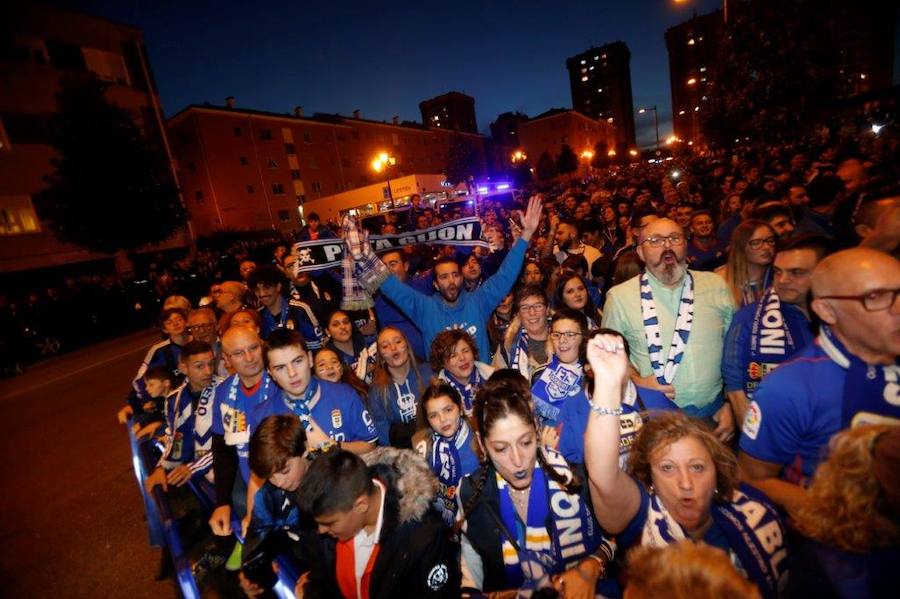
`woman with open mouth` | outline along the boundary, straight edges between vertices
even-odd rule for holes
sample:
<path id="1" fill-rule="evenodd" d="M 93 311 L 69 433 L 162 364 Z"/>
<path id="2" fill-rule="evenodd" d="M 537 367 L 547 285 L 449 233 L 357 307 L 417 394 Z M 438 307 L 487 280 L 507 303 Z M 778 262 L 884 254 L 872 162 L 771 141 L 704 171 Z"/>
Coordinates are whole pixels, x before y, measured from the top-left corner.
<path id="1" fill-rule="evenodd" d="M 403 332 L 389 325 L 381 331 L 376 339 L 377 353 L 370 390 L 369 406 L 379 435 L 379 445 L 385 446 L 389 445 L 400 448 L 412 448 L 411 439 L 416 429 L 416 417 L 419 400 L 433 374 L 428 364 L 419 364 L 410 348 L 409 342 Z"/>
<path id="2" fill-rule="evenodd" d="M 606 532 L 615 535 L 619 552 L 638 545 L 667 545 L 683 540 L 701 541 L 725 551 L 741 573 L 757 585 L 763 598 L 776 598 L 787 573 L 786 530 L 777 511 L 760 491 L 739 483 L 737 461 L 732 451 L 719 440 L 704 422 L 674 411 L 655 415 L 641 429 L 633 443 L 627 471 L 620 468 L 620 418 L 623 413 L 622 402 L 629 376 L 629 362 L 622 338 L 612 334 L 596 334 L 588 341 L 586 352 L 595 380 L 587 426 L 584 437 L 585 460 L 595 516 Z"/>
<path id="3" fill-rule="evenodd" d="M 503 342 L 494 354 L 493 367 L 498 368 L 511 368 L 518 371 L 529 381 L 536 370 L 547 362 L 550 353 L 549 342 L 548 297 L 544 289 L 535 285 L 524 285 L 515 292 L 515 315 L 508 328 Z"/>
<path id="4" fill-rule="evenodd" d="M 467 416 L 471 416 L 474 397 L 479 387 L 495 372 L 493 367 L 478 360 L 479 356 L 477 345 L 469 334 L 461 329 L 452 329 L 440 332 L 431 343 L 430 360 L 433 371 L 438 372 L 438 377 L 456 390 L 461 398 L 463 412 Z"/>
<path id="5" fill-rule="evenodd" d="M 328 317 L 326 321 L 326 329 L 329 339 L 325 346 L 335 352 L 339 357 L 342 363 L 350 367 L 358 377 L 365 382 L 370 382 L 376 353 L 375 344 L 367 345 L 363 336 L 355 326 L 349 314 L 342 310 L 335 310 Z"/>
<path id="6" fill-rule="evenodd" d="M 615 582 L 605 576 L 607 564 L 612 560 L 613 547 L 603 535 L 592 513 L 586 480 L 578 470 L 569 466 L 561 454 L 540 445 L 538 429 L 532 414 L 528 394 L 509 381 L 496 379 L 486 382 L 476 396 L 474 418 L 479 442 L 486 457 L 478 470 L 462 480 L 459 495 L 462 514 L 458 526 L 462 533 L 462 597 L 482 596 L 501 591 L 518 591 L 526 597 L 535 590 L 552 587 L 563 596 L 613 596 Z"/>

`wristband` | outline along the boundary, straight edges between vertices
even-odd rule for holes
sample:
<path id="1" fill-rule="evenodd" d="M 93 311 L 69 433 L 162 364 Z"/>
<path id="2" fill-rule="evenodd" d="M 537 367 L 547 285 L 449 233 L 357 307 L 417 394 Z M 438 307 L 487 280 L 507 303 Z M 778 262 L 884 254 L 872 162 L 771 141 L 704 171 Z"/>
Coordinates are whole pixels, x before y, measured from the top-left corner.
<path id="1" fill-rule="evenodd" d="M 602 406 L 598 406 L 591 403 L 590 406 L 590 411 L 595 414 L 603 416 L 613 416 L 620 417 L 623 413 L 623 409 L 621 406 L 611 409 Z"/>

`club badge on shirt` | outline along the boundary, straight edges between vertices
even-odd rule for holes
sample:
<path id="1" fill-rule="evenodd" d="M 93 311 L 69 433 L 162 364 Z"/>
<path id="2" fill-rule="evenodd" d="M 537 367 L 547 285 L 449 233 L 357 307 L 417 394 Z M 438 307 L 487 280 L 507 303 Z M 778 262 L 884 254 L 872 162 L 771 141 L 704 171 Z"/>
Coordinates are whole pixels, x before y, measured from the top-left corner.
<path id="1" fill-rule="evenodd" d="M 332 426 L 337 429 L 342 427 L 342 412 L 338 409 L 332 409 L 331 416 Z"/>

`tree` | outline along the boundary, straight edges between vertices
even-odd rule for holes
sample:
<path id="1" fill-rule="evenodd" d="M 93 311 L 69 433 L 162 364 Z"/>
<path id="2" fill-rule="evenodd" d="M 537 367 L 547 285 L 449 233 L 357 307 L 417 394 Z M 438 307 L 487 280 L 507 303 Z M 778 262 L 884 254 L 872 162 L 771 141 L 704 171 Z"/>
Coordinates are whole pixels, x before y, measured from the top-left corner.
<path id="1" fill-rule="evenodd" d="M 591 167 L 600 169 L 608 167 L 610 164 L 610 158 L 608 154 L 609 148 L 606 141 L 599 141 L 595 143 L 594 150 L 594 154 L 591 161 Z"/>
<path id="2" fill-rule="evenodd" d="M 470 176 L 478 178 L 482 173 L 480 155 L 472 143 L 461 135 L 453 135 L 448 151 L 447 166 L 445 173 L 448 183 L 455 185 L 468 180 Z"/>
<path id="3" fill-rule="evenodd" d="M 829 18 L 834 2 L 830 0 L 823 3 L 806 0 L 757 0 L 753 2 L 736 1 L 729 8 L 729 15 L 710 74 L 714 87 L 706 102 L 697 102 L 701 107 L 699 117 L 712 141 L 729 146 L 735 139 L 747 137 L 756 142 L 773 143 L 785 139 L 794 139 L 802 132 L 811 112 L 836 96 L 836 66 L 839 62 L 837 44 L 830 43 Z"/>
<path id="4" fill-rule="evenodd" d="M 92 75 L 65 79 L 57 96 L 59 111 L 54 118 L 51 142 L 57 154 L 51 161 L 56 171 L 44 179 L 49 186 L 36 197 L 38 212 L 60 240 L 77 244 L 97 252 L 112 253 L 164 241 L 186 222 L 188 215 L 181 201 L 164 153 L 145 139 L 129 111 L 109 102 L 105 96 L 106 85 Z"/>
<path id="5" fill-rule="evenodd" d="M 539 180 L 544 181 L 548 181 L 558 176 L 558 170 L 555 162 L 549 153 L 545 151 L 540 156 L 536 168 L 536 175 Z"/>
<path id="6" fill-rule="evenodd" d="M 556 159 L 556 167 L 559 174 L 567 174 L 577 171 L 579 166 L 578 161 L 578 157 L 570 145 L 566 144 L 563 144 L 559 154 Z"/>

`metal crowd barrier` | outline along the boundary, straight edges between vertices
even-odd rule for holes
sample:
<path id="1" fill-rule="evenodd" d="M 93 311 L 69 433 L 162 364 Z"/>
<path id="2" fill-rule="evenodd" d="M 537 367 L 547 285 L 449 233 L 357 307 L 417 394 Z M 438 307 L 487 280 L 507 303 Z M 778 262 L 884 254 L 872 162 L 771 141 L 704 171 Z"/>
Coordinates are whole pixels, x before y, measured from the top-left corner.
<path id="1" fill-rule="evenodd" d="M 200 599 L 200 592 L 193 574 L 190 561 L 182 544 L 175 521 L 172 517 L 167 497 L 160 487 L 155 487 L 152 494 L 148 494 L 144 484 L 149 473 L 148 464 L 152 463 L 152 440 L 138 441 L 129 418 L 126 424 L 132 456 L 134 471 L 145 508 L 150 544 L 154 547 L 159 547 L 168 552 L 176 573 L 176 582 L 183 597 L 187 599 Z M 279 555 L 273 560 L 277 567 L 278 582 L 273 590 L 280 599 L 295 599 L 294 590 L 299 574 L 296 563 L 291 556 Z M 205 511 L 210 514 L 214 507 L 214 488 L 204 477 L 195 477 L 187 483 Z M 244 540 L 241 534 L 241 522 L 236 519 L 231 523 L 235 538 L 243 544 Z"/>

